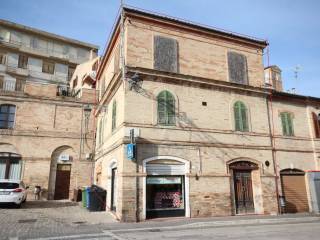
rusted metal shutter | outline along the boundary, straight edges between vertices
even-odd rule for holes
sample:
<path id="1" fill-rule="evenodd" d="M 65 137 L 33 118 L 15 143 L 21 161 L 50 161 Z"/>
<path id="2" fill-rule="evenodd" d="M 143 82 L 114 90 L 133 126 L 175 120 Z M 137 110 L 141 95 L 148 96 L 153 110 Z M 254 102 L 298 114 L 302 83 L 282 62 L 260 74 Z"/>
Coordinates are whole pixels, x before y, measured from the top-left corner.
<path id="1" fill-rule="evenodd" d="M 282 190 L 285 198 L 285 202 L 286 204 L 285 209 L 286 213 L 308 212 L 309 210 L 307 195 L 305 181 L 305 176 L 301 174 L 299 176 L 298 174 L 290 175 L 282 174 L 281 176 L 282 186 Z"/>

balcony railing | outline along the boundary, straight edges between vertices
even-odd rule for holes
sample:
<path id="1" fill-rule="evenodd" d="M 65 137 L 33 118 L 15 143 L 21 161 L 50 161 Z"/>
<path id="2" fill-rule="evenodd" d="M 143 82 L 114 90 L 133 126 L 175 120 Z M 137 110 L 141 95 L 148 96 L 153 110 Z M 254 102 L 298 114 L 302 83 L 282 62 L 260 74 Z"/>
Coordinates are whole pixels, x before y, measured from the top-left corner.
<path id="1" fill-rule="evenodd" d="M 36 46 L 36 47 L 26 43 L 19 41 L 14 41 L 10 39 L 5 39 L 0 37 L 0 46 L 1 44 L 5 44 L 5 45 L 17 48 L 26 48 L 26 50 L 32 50 L 37 51 L 40 53 L 46 54 L 59 58 L 67 59 L 72 61 L 79 62 L 79 63 L 89 59 L 89 57 L 82 56 L 84 57 L 76 56 L 68 52 L 58 51 L 53 49 L 45 48 L 40 46 Z"/>
<path id="2" fill-rule="evenodd" d="M 77 97 L 77 95 L 78 95 L 80 91 L 76 91 L 73 89 L 72 89 L 68 86 L 57 86 L 57 96 L 72 97 Z"/>
<path id="3" fill-rule="evenodd" d="M 24 90 L 25 80 L 18 79 L 14 80 L 8 80 L 0 79 L 0 91 L 11 92 L 20 92 Z"/>

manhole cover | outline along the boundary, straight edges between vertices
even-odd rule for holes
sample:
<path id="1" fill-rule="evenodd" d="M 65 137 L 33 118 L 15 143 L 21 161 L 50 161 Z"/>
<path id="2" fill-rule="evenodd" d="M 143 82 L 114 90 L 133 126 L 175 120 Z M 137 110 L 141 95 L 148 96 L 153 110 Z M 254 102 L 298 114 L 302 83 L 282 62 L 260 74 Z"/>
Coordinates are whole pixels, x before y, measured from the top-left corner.
<path id="1" fill-rule="evenodd" d="M 19 222 L 17 223 L 32 223 L 38 221 L 35 219 L 21 219 L 17 221 Z"/>

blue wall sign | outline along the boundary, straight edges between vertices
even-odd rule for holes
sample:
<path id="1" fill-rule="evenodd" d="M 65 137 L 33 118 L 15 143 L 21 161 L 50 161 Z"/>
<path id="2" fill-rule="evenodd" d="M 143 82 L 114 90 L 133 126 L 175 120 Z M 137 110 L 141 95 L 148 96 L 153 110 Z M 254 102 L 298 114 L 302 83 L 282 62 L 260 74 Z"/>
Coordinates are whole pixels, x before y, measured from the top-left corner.
<path id="1" fill-rule="evenodd" d="M 135 144 L 127 144 L 127 158 L 130 160 L 134 160 L 135 158 L 135 146 L 136 148 Z"/>

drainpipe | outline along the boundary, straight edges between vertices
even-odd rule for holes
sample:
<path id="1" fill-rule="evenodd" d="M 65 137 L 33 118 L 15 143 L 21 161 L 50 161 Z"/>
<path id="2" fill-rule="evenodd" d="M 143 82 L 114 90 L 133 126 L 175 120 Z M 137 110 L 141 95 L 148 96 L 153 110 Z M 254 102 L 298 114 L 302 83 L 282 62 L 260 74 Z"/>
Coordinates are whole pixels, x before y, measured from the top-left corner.
<path id="1" fill-rule="evenodd" d="M 267 108 L 268 120 L 269 130 L 270 140 L 272 151 L 272 158 L 275 176 L 276 195 L 277 199 L 278 213 L 282 214 L 281 213 L 281 210 L 279 200 L 279 177 L 277 167 L 276 151 L 275 147 L 274 128 L 273 114 L 272 95 L 272 91 L 271 89 L 269 97 L 268 95 L 266 99 Z"/>

